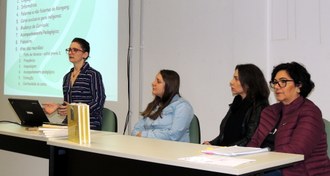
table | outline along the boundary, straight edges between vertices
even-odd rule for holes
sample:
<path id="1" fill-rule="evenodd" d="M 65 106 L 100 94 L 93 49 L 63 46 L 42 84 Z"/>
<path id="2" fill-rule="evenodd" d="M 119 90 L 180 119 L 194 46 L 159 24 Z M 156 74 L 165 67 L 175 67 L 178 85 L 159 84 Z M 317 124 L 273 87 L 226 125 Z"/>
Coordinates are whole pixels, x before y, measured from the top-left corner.
<path id="1" fill-rule="evenodd" d="M 49 176 L 66 175 L 74 176 L 77 175 L 109 175 L 113 173 L 120 173 L 124 175 L 130 174 L 135 175 L 188 175 L 192 176 L 197 175 L 247 175 L 264 171 L 276 168 L 282 168 L 292 164 L 303 160 L 303 155 L 272 152 L 268 152 L 250 155 L 238 156 L 241 158 L 255 159 L 255 161 L 234 167 L 223 166 L 197 163 L 180 160 L 178 158 L 194 156 L 201 154 L 201 150 L 205 149 L 206 145 L 143 138 L 109 132 L 97 131 L 91 131 L 92 144 L 79 144 L 71 142 L 66 139 L 48 139 L 39 134 L 37 131 L 27 131 L 25 128 L 15 124 L 6 124 L 0 123 L 0 149 L 7 151 L 14 152 L 37 157 L 49 160 Z"/>
<path id="2" fill-rule="evenodd" d="M 11 176 L 12 175 L 39 176 L 43 176 L 49 174 L 49 169 L 50 147 L 47 143 L 47 138 L 43 137 L 36 131 L 28 131 L 23 127 L 19 125 L 10 123 L 0 123 L 0 165 L 1 175 Z"/>
<path id="3" fill-rule="evenodd" d="M 0 123 L 0 149 L 30 155 L 44 158 L 49 159 L 49 153 L 50 147 L 47 143 L 47 138 L 46 138 L 42 136 L 36 131 L 27 131 L 26 128 L 16 124 L 6 124 Z"/>
<path id="4" fill-rule="evenodd" d="M 200 155 L 202 149 L 206 149 L 205 145 L 143 138 L 106 132 L 92 133 L 92 143 L 88 145 L 81 145 L 62 139 L 52 139 L 47 142 L 52 148 L 54 159 L 52 165 L 55 175 L 104 175 L 112 173 L 121 173 L 121 175 L 126 175 L 130 174 L 135 175 L 191 175 L 241 175 L 255 173 L 271 169 L 284 167 L 293 163 L 303 160 L 303 155 L 292 154 L 273 152 L 268 152 L 250 155 L 240 156 L 238 158 L 244 158 L 255 159 L 256 161 L 249 163 L 240 165 L 236 167 L 232 167 L 195 163 L 186 161 L 178 160 L 178 158 Z M 62 151 L 62 155 L 56 155 L 57 151 Z M 59 171 L 61 167 L 63 171 Z"/>

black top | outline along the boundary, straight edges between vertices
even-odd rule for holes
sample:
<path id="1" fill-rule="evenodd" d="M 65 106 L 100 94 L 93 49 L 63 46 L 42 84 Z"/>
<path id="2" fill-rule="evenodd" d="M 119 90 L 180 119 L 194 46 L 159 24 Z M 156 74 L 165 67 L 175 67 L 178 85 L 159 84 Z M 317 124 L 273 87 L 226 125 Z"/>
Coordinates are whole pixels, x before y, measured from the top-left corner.
<path id="1" fill-rule="evenodd" d="M 235 145 L 242 146 L 246 146 L 250 140 L 256 129 L 259 123 L 261 111 L 269 105 L 268 99 L 258 100 L 255 101 L 247 98 L 243 101 L 240 95 L 236 95 L 234 99 L 232 104 L 230 104 L 230 107 L 226 115 L 222 121 L 220 125 L 220 134 L 209 143 L 213 145 L 224 146 L 230 146 Z"/>
<path id="2" fill-rule="evenodd" d="M 246 99 L 242 100 L 241 96 L 236 96 L 231 106 L 231 111 L 232 113 L 230 114 L 223 132 L 224 136 L 223 140 L 221 141 L 219 145 L 223 146 L 227 146 L 232 144 L 238 141 L 244 137 L 244 131 L 242 127 L 241 129 L 243 122 L 244 124 L 244 117 L 248 110 L 249 106 L 252 106 L 252 101 Z"/>

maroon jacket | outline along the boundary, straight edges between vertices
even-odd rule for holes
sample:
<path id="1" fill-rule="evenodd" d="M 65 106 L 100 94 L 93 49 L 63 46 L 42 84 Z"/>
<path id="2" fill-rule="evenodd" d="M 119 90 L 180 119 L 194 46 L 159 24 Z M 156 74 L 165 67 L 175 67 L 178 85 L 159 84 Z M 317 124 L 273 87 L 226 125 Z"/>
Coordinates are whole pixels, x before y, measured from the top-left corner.
<path id="1" fill-rule="evenodd" d="M 247 146 L 254 147 L 259 147 L 265 138 L 275 125 L 279 116 L 280 112 L 282 108 L 282 119 L 279 125 L 275 139 L 275 151 L 280 152 L 300 154 L 304 154 L 304 161 L 296 163 L 292 166 L 282 170 L 282 174 L 285 176 L 303 176 L 305 175 L 312 176 L 316 175 L 321 176 L 330 176 L 330 161 L 327 154 L 327 135 L 325 131 L 325 127 L 320 109 L 311 101 L 301 96 L 288 105 L 284 105 L 281 103 L 277 103 L 266 108 L 262 111 L 259 125 L 251 140 Z"/>

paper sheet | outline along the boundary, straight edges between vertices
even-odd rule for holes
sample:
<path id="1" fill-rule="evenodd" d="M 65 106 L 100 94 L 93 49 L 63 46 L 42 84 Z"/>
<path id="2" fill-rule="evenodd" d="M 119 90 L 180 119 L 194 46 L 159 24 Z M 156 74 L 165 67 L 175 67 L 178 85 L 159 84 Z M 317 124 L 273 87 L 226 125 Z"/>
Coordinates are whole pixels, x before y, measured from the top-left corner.
<path id="1" fill-rule="evenodd" d="M 268 152 L 270 150 L 267 148 L 263 148 L 249 147 L 235 146 L 231 146 L 229 147 L 208 147 L 207 149 L 203 150 L 202 149 L 202 153 L 209 154 L 221 155 L 226 156 L 233 156 L 246 155 L 258 153 L 264 152 Z"/>
<path id="2" fill-rule="evenodd" d="M 187 157 L 179 158 L 179 160 L 182 160 L 196 163 L 207 164 L 217 165 L 233 167 L 246 163 L 252 162 L 256 160 L 250 159 L 238 158 L 232 157 L 228 157 L 216 155 L 200 154 L 202 155 Z"/>

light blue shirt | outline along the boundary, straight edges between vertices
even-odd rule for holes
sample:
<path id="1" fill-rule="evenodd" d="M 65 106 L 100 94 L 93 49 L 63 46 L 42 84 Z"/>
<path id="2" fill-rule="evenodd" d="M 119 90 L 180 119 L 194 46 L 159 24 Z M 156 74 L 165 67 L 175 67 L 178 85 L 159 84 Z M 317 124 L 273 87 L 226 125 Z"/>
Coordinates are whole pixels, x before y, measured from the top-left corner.
<path id="1" fill-rule="evenodd" d="M 155 121 L 147 117 L 139 119 L 139 120 L 135 125 L 131 135 L 136 136 L 137 133 L 141 131 L 142 133 L 142 137 L 153 138 L 167 140 L 186 142 L 190 142 L 189 133 L 189 129 L 190 123 L 193 118 L 194 114 L 193 109 L 189 102 L 182 98 L 177 95 L 175 95 L 169 105 L 163 109 L 161 117 L 158 117 Z"/>

